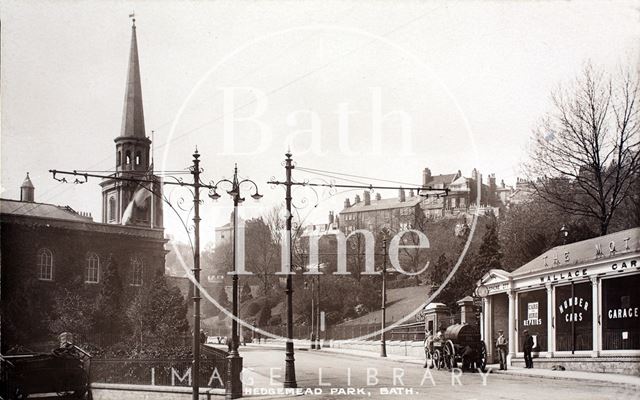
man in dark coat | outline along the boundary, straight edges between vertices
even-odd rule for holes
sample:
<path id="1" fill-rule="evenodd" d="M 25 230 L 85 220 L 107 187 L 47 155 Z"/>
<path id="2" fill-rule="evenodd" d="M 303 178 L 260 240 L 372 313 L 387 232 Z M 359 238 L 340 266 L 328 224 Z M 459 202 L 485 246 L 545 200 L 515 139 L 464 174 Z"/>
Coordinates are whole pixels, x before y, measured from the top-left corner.
<path id="1" fill-rule="evenodd" d="M 528 368 L 533 368 L 532 351 L 534 345 L 534 341 L 532 336 L 530 336 L 528 330 L 525 330 L 524 333 L 525 337 L 524 344 L 524 351 L 525 367 Z"/>
<path id="2" fill-rule="evenodd" d="M 507 353 L 508 341 L 504 335 L 504 331 L 501 329 L 498 331 L 499 335 L 496 341 L 496 347 L 498 352 L 500 365 L 500 370 L 507 370 Z"/>

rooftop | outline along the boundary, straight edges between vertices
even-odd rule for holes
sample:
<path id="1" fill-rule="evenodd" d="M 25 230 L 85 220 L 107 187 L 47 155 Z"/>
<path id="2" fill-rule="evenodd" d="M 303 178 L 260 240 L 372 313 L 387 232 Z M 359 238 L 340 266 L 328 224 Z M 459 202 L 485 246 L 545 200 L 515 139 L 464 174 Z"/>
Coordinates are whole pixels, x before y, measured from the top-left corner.
<path id="1" fill-rule="evenodd" d="M 0 199 L 0 214 L 8 214 L 18 216 L 24 216 L 74 221 L 89 222 L 93 222 L 92 218 L 87 214 L 79 213 L 67 206 L 59 206 L 47 203 L 25 202 L 17 200 L 5 199 Z"/>
<path id="2" fill-rule="evenodd" d="M 549 250 L 525 264 L 511 273 L 515 277 L 533 273 L 551 270 L 560 266 L 567 266 L 610 257 L 610 256 L 623 254 L 626 252 L 640 252 L 640 228 L 633 228 L 582 241 L 555 247 Z M 602 251 L 602 255 L 597 255 L 596 250 L 599 245 Z M 565 261 L 564 255 L 568 252 L 569 262 Z M 610 252 L 610 243 L 613 243 L 614 252 Z M 560 265 L 554 263 L 556 258 L 559 259 Z"/>
<path id="3" fill-rule="evenodd" d="M 365 201 L 361 201 L 349 207 L 342 210 L 340 214 L 354 213 L 359 212 L 403 208 L 415 206 L 421 202 L 422 197 L 416 196 L 411 197 L 407 196 L 405 200 L 401 202 L 398 197 L 378 200 L 372 199 L 371 200 L 369 205 L 365 205 Z"/>
<path id="4" fill-rule="evenodd" d="M 96 223 L 87 213 L 78 212 L 67 206 L 61 206 L 45 203 L 27 202 L 9 199 L 4 199 L 0 198 L 0 222 L 4 224 L 8 223 L 27 224 L 44 224 L 49 227 L 99 233 L 129 235 L 148 238 L 158 240 L 164 240 L 164 231 L 160 228 L 153 228 L 130 225 L 125 226 L 117 224 Z"/>

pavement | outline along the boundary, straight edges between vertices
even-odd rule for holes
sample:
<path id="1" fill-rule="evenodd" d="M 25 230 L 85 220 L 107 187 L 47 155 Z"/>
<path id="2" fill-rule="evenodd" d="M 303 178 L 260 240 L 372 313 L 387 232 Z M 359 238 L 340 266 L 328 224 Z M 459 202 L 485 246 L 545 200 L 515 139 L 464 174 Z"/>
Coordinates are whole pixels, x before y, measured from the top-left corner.
<path id="1" fill-rule="evenodd" d="M 499 371 L 497 365 L 490 365 L 491 373 L 462 373 L 423 368 L 424 360 L 413 357 L 391 354 L 384 358 L 373 352 L 349 349 L 325 348 L 318 350 L 309 350 L 309 343 L 297 342 L 295 347 L 296 373 L 299 392 L 287 392 L 283 391 L 284 369 L 284 342 L 271 342 L 267 344 L 249 344 L 240 348 L 240 353 L 243 358 L 244 372 L 243 397 L 253 399 L 298 399 L 301 395 L 324 399 L 340 399 L 359 400 L 400 396 L 418 399 L 428 398 L 464 400 L 496 399 L 507 400 L 533 399 L 594 400 L 640 400 L 640 377 L 577 371 L 554 371 L 543 369 L 528 369 L 513 367 L 506 371 Z M 192 398 L 187 387 L 169 392 L 159 390 L 141 391 L 105 387 L 93 389 L 93 399 L 152 400 L 187 399 Z M 221 399 L 223 394 L 220 389 L 201 394 L 200 399 Z"/>
<path id="2" fill-rule="evenodd" d="M 561 371 L 554 371 L 550 369 L 528 369 L 521 367 L 510 367 L 505 371 L 499 370 L 499 364 L 491 364 L 486 367 L 493 373 L 517 377 L 530 377 L 559 380 L 584 381 L 615 384 L 613 385 L 637 386 L 640 391 L 640 377 L 636 376 L 608 373 L 569 370 Z M 333 348 L 324 347 L 320 350 L 312 350 L 307 342 L 304 348 L 300 343 L 296 343 L 296 351 L 305 351 L 323 353 L 341 354 L 374 359 L 381 359 L 380 354 L 373 352 L 353 349 Z M 387 354 L 386 359 L 400 363 L 424 366 L 424 359 L 418 359 L 414 357 L 391 354 Z M 250 343 L 243 347 L 258 348 L 271 348 L 284 349 L 284 342 L 274 342 L 265 344 Z"/>

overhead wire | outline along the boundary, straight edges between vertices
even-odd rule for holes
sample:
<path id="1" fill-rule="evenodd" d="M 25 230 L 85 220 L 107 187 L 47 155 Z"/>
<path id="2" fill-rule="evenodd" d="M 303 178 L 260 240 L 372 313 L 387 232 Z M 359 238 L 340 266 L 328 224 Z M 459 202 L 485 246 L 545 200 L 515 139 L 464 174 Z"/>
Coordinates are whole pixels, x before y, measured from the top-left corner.
<path id="1" fill-rule="evenodd" d="M 302 171 L 309 173 L 322 175 L 325 174 L 329 174 L 345 176 L 353 178 L 365 179 L 371 181 L 377 181 L 382 182 L 393 183 L 401 185 L 407 185 L 407 188 L 417 187 L 421 187 L 424 185 L 418 184 L 405 182 L 385 179 L 379 178 L 369 177 L 358 175 L 323 170 L 296 166 L 296 169 Z M 350 181 L 367 185 L 368 184 L 362 182 L 353 180 L 346 178 L 338 178 L 346 181 Z"/>
<path id="2" fill-rule="evenodd" d="M 276 93 L 308 77 L 317 72 L 326 68 L 335 62 L 345 57 L 349 57 L 364 48 L 375 42 L 378 39 L 372 39 L 363 45 L 355 48 L 335 58 L 315 69 L 301 75 L 267 92 L 268 95 Z M 154 146 L 155 150 L 185 137 L 191 133 L 203 127 L 219 120 L 228 114 L 222 114 L 222 115 L 195 128 L 183 132 L 170 141 Z M 380 36 L 384 37 L 396 32 L 401 29 L 423 18 L 434 10 L 429 11 L 418 16 L 384 33 Z M 237 107 L 231 111 L 232 113 L 256 102 L 254 100 Z M 109 159 L 112 156 L 108 156 L 92 165 L 93 166 L 97 165 Z M 295 43 L 296 45 L 315 36 L 311 35 L 307 38 Z M 251 71 L 244 76 L 249 75 L 261 69 L 262 67 Z M 161 127 L 165 126 L 170 122 L 165 122 L 158 126 Z M 49 194 L 53 188 L 44 192 Z M 64 188 L 61 193 L 69 189 Z M 47 200 L 52 196 L 48 196 Z M 60 194 L 59 192 L 56 196 Z"/>

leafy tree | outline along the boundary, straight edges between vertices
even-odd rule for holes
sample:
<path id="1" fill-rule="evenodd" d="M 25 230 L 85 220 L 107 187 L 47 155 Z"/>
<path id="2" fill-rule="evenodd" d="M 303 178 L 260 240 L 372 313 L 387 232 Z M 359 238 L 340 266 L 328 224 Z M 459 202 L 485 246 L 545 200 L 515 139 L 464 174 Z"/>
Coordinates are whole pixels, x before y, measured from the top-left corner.
<path id="1" fill-rule="evenodd" d="M 59 288 L 54 295 L 52 312 L 53 317 L 49 325 L 49 330 L 55 335 L 65 331 L 73 333 L 77 335 L 85 335 L 92 331 L 92 318 L 94 310 L 93 304 L 87 300 L 87 296 L 84 295 L 81 281 L 78 277 L 70 283 Z"/>
<path id="2" fill-rule="evenodd" d="M 607 233 L 612 220 L 622 204 L 638 188 L 634 183 L 640 170 L 640 89 L 635 73 L 630 72 L 614 79 L 588 64 L 582 74 L 570 87 L 561 88 L 552 95 L 554 109 L 545 115 L 534 135 L 535 142 L 527 168 L 530 179 L 538 195 L 569 214 L 593 220 L 599 224 L 599 232 L 602 236 Z"/>
<path id="3" fill-rule="evenodd" d="M 562 225 L 566 226 L 569 231 L 568 243 L 583 240 L 597 236 L 599 229 L 596 223 L 590 223 L 581 218 L 569 215 L 559 208 L 539 197 L 534 197 L 530 202 L 511 206 L 509 210 L 501 219 L 499 225 L 499 237 L 504 256 L 502 261 L 503 269 L 513 271 L 553 247 L 564 243 L 559 234 Z"/>
<path id="4" fill-rule="evenodd" d="M 245 229 L 245 255 L 247 262 L 246 269 L 251 272 L 255 273 L 259 278 L 262 285 L 262 290 L 264 295 L 268 295 L 272 287 L 272 275 L 279 269 L 280 253 L 280 248 L 276 245 L 271 231 L 269 227 L 265 222 L 263 218 L 257 218 L 246 221 Z"/>
<path id="5" fill-rule="evenodd" d="M 435 264 L 427 269 L 424 274 L 426 279 L 431 285 L 440 286 L 443 282 L 450 270 L 451 265 L 445 253 L 441 253 Z"/>
<path id="6" fill-rule="evenodd" d="M 472 271 L 472 275 L 468 278 L 474 282 L 471 283 L 475 286 L 475 282 L 481 278 L 485 273 L 492 269 L 500 269 L 501 267 L 502 254 L 498 234 L 498 226 L 496 218 L 494 217 L 489 220 L 486 227 L 487 228 L 483 237 L 482 242 L 478 250 L 477 255 L 474 260 L 474 267 Z"/>
<path id="7" fill-rule="evenodd" d="M 129 331 L 128 322 L 125 315 L 124 298 L 124 292 L 121 278 L 117 264 L 110 254 L 103 268 L 102 282 L 102 286 L 98 297 L 93 315 L 93 321 L 96 331 L 110 335 L 118 335 Z"/>
<path id="8" fill-rule="evenodd" d="M 258 325 L 261 326 L 267 326 L 271 317 L 271 305 L 267 302 L 266 302 L 261 309 L 258 319 Z"/>
<path id="9" fill-rule="evenodd" d="M 50 321 L 53 308 L 48 296 L 32 296 L 33 293 L 46 291 L 35 278 L 22 274 L 20 270 L 16 280 L 11 276 L 3 280 L 1 310 L 2 308 L 2 352 L 6 353 L 10 348 L 16 345 L 28 346 L 30 344 L 26 342 L 24 332 L 31 332 L 34 340 L 42 339 L 49 334 Z"/>
<path id="10" fill-rule="evenodd" d="M 187 318 L 187 305 L 178 288 L 168 286 L 165 277 L 161 275 L 155 278 L 150 287 L 137 295 L 132 302 L 127 313 L 133 329 L 134 339 L 143 338 L 154 344 L 161 344 L 167 339 L 187 333 L 189 329 Z"/>
<path id="11" fill-rule="evenodd" d="M 231 304 L 227 294 L 227 292 L 224 285 L 219 285 L 216 290 L 215 293 L 216 297 L 215 298 L 221 306 L 225 308 L 229 308 L 230 304 Z"/>
<path id="12" fill-rule="evenodd" d="M 247 301 L 253 298 L 251 291 L 251 288 L 248 282 L 245 282 L 242 288 L 240 296 L 240 301 L 243 302 Z"/>

